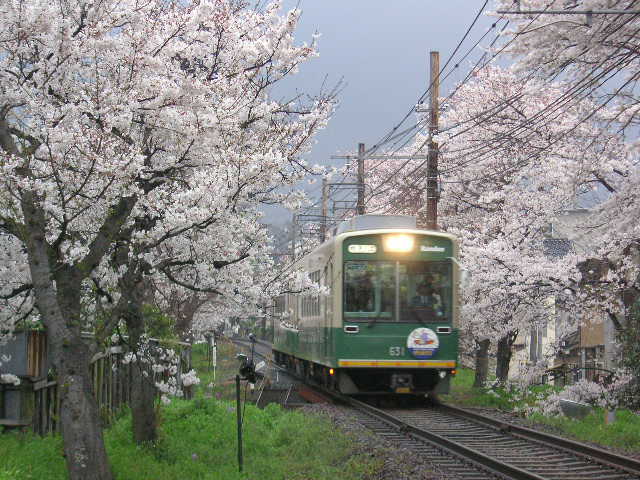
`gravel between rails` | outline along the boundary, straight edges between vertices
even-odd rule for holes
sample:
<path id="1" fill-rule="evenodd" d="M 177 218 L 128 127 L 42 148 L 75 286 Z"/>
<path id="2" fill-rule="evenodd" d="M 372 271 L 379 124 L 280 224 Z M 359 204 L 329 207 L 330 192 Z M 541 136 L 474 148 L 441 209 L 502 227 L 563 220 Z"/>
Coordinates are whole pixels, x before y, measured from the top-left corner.
<path id="1" fill-rule="evenodd" d="M 368 455 L 381 461 L 381 468 L 367 476 L 365 480 L 456 480 L 458 477 L 443 472 L 425 458 L 418 455 L 412 450 L 404 448 L 399 448 L 392 443 L 372 432 L 362 425 L 342 407 L 328 404 L 309 404 L 299 409 L 305 413 L 327 417 L 335 426 L 353 438 L 356 444 L 356 454 Z"/>

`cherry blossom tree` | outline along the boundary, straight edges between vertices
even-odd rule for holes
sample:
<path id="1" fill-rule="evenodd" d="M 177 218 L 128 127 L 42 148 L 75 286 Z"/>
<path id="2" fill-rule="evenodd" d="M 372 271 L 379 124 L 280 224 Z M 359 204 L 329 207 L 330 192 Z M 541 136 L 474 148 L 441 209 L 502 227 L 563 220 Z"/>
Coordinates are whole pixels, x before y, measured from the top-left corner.
<path id="1" fill-rule="evenodd" d="M 575 288 L 580 278 L 575 255 L 569 253 L 563 258 L 553 257 L 545 246 L 545 228 L 567 209 L 574 207 L 595 181 L 611 179 L 624 166 L 627 156 L 621 136 L 600 126 L 607 113 L 592 115 L 597 107 L 589 98 L 565 104 L 559 117 L 544 121 L 538 121 L 566 92 L 566 85 L 546 83 L 532 76 L 525 77 L 513 71 L 495 67 L 488 67 L 478 72 L 474 80 L 460 88 L 443 117 L 446 131 L 439 136 L 442 154 L 441 167 L 445 188 L 441 203 L 443 227 L 457 233 L 463 239 L 465 260 L 474 274 L 469 291 L 465 318 L 473 323 L 468 327 L 482 338 L 495 338 L 498 342 L 498 379 L 506 380 L 512 345 L 518 333 L 533 326 L 546 324 L 550 314 L 545 299 L 568 300 L 563 292 L 567 287 Z"/>
<path id="2" fill-rule="evenodd" d="M 243 254 L 223 249 L 205 259 L 197 256 L 212 253 L 195 237 L 215 238 L 212 248 L 225 244 L 220 223 L 241 215 L 246 203 L 287 201 L 276 187 L 295 183 L 311 169 L 300 158 L 307 151 L 315 131 L 323 127 L 334 106 L 330 98 L 276 102 L 269 97 L 271 87 L 316 53 L 313 45 L 293 45 L 298 10 L 281 16 L 277 2 L 253 10 L 240 1 L 204 0 L 198 2 L 111 0 L 93 4 L 78 0 L 57 4 L 41 1 L 11 0 L 0 5 L 0 170 L 0 228 L 14 243 L 11 258 L 22 256 L 24 277 L 2 283 L 2 297 L 18 315 L 34 304 L 49 334 L 61 392 L 61 424 L 70 479 L 112 479 L 88 371 L 89 349 L 79 335 L 85 324 L 81 314 L 82 293 L 90 287 L 113 295 L 114 304 L 123 297 L 114 286 L 136 286 L 147 273 L 161 274 L 180 285 L 211 290 L 217 287 L 215 261 L 234 263 Z M 182 256 L 161 256 L 163 245 L 170 243 Z"/>
<path id="3" fill-rule="evenodd" d="M 148 315 L 145 315 L 145 304 L 157 302 L 165 312 L 171 312 L 169 300 L 174 302 L 186 298 L 190 311 L 177 311 L 177 319 L 188 319 L 188 327 L 198 308 L 213 298 L 222 297 L 224 301 L 236 306 L 236 310 L 256 309 L 263 300 L 258 278 L 265 275 L 267 268 L 270 264 L 263 227 L 258 223 L 256 215 L 249 215 L 245 209 L 240 215 L 229 212 L 216 212 L 216 227 L 189 229 L 179 235 L 166 238 L 166 230 L 159 230 L 162 234 L 160 243 L 155 237 L 148 237 L 143 241 L 139 239 L 117 249 L 112 261 L 115 268 L 124 267 L 125 272 L 118 280 L 117 290 L 120 296 L 118 301 L 114 306 L 110 295 L 104 294 L 103 311 L 110 311 L 109 321 L 112 325 L 121 320 L 126 324 L 128 346 L 134 351 L 146 343 Z M 156 412 L 153 405 L 154 387 L 149 370 L 152 366 L 147 362 L 134 362 L 134 367 L 143 370 L 134 379 L 131 402 L 134 437 L 140 443 L 154 441 L 157 437 L 156 426 Z M 102 284 L 101 290 L 110 290 Z"/>
<path id="4" fill-rule="evenodd" d="M 520 10 L 553 11 L 565 11 L 567 14 L 547 13 L 524 15 L 507 15 L 511 28 L 505 31 L 505 44 L 499 48 L 516 60 L 516 68 L 522 72 L 538 71 L 550 78 L 562 77 L 568 84 L 571 98 L 595 94 L 603 104 L 608 104 L 612 107 L 608 114 L 618 120 L 622 130 L 629 129 L 633 142 L 638 139 L 632 128 L 638 124 L 639 105 L 638 98 L 640 55 L 637 46 L 637 35 L 640 28 L 640 19 L 637 14 L 622 14 L 626 10 L 637 10 L 637 0 L 577 0 L 570 2 L 559 0 L 521 0 Z M 513 3 L 509 0 L 495 0 L 496 10 L 513 11 Z M 618 11 L 621 14 L 576 14 L 575 11 Z"/>
<path id="5" fill-rule="evenodd" d="M 565 84 L 547 82 L 533 74 L 491 66 L 475 71 L 471 81 L 460 86 L 448 101 L 442 117 L 441 132 L 436 138 L 440 149 L 439 171 L 443 188 L 439 208 L 441 228 L 459 236 L 462 242 L 463 260 L 472 275 L 466 290 L 463 311 L 463 330 L 477 342 L 477 385 L 483 384 L 486 376 L 489 342 L 497 341 L 497 377 L 503 381 L 507 378 L 512 345 L 519 333 L 532 327 L 545 325 L 550 316 L 549 298 L 561 303 L 576 303 L 579 297 L 566 294 L 567 288 L 575 289 L 581 280 L 577 256 L 569 252 L 562 258 L 550 256 L 545 241 L 545 228 L 565 210 L 574 207 L 596 182 L 612 182 L 628 164 L 628 152 L 620 134 L 602 127 L 610 117 L 610 110 L 598 111 L 598 104 L 590 98 L 576 99 L 563 105 L 561 110 L 554 111 L 559 99 L 564 98 L 569 87 Z M 380 208 L 402 213 L 416 214 L 418 209 L 413 198 L 425 190 L 426 170 L 423 160 L 395 161 L 378 167 L 373 182 L 373 202 Z M 419 151 L 428 138 L 420 134 L 407 154 Z"/>
<path id="6" fill-rule="evenodd" d="M 624 10 L 637 10 L 638 2 L 633 0 L 579 0 L 574 2 L 527 0 L 520 3 L 523 10 L 565 10 L 567 14 L 508 15 L 512 28 L 505 33 L 505 52 L 515 60 L 515 67 L 520 71 L 536 70 L 548 78 L 564 78 L 569 93 L 564 101 L 591 95 L 594 99 L 594 112 L 601 114 L 601 119 L 624 135 L 627 142 L 627 163 L 614 170 L 615 175 L 594 179 L 610 196 L 594 209 L 594 215 L 584 222 L 583 233 L 589 235 L 594 249 L 589 263 L 600 265 L 595 269 L 587 268 L 582 282 L 587 285 L 582 294 L 583 304 L 606 311 L 627 350 L 633 351 L 637 332 L 633 332 L 636 322 L 631 316 L 640 293 L 640 263 L 638 255 L 638 200 L 639 183 L 638 168 L 638 142 L 637 127 L 639 122 L 640 104 L 638 100 L 640 54 L 637 45 L 640 18 L 635 14 L 624 14 Z M 595 13 L 587 17 L 582 14 L 574 14 L 574 10 L 608 10 L 622 13 L 606 15 Z M 497 9 L 511 9 L 507 0 L 496 1 Z"/>

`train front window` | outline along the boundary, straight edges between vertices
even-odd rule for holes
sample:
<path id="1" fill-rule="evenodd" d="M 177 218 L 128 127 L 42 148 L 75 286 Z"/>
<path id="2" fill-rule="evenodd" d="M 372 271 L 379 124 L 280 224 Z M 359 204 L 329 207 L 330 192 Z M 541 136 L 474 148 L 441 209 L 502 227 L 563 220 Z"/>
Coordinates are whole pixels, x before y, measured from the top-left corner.
<path id="1" fill-rule="evenodd" d="M 346 261 L 344 271 L 344 317 L 350 321 L 396 321 L 414 323 L 439 322 L 450 322 L 452 312 L 452 263 L 448 261 Z"/>
<path id="2" fill-rule="evenodd" d="M 450 261 L 434 261 L 432 262 L 400 262 L 399 269 L 399 303 L 400 321 L 409 322 L 427 322 L 450 321 L 451 313 L 452 285 L 451 287 L 452 269 Z"/>
<path id="3" fill-rule="evenodd" d="M 345 263 L 344 284 L 344 311 L 346 317 L 356 319 L 361 318 L 365 319 L 378 318 L 390 320 L 395 317 L 395 291 L 396 281 L 395 262 L 372 262 L 366 261 L 360 262 L 350 261 Z"/>

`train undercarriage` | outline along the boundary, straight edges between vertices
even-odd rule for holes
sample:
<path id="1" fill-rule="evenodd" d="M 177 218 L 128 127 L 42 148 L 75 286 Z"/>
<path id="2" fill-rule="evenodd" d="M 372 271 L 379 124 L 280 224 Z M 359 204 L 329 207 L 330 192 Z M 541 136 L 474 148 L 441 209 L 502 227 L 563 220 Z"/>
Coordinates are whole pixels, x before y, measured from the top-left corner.
<path id="1" fill-rule="evenodd" d="M 448 393 L 451 370 L 447 369 L 427 368 L 333 368 L 273 350 L 275 362 L 293 372 L 299 377 L 316 382 L 320 385 L 343 394 L 358 396 L 363 395 L 371 396 L 400 395 L 422 396 L 443 393 Z"/>

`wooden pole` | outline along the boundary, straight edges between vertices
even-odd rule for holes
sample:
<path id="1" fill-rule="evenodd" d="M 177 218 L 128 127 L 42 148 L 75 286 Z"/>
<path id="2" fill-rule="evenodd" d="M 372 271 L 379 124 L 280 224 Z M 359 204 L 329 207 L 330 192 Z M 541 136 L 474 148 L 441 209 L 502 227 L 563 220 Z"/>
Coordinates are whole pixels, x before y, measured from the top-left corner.
<path id="1" fill-rule="evenodd" d="M 321 213 L 322 217 L 321 230 L 321 241 L 324 242 L 327 236 L 327 231 L 328 201 L 328 183 L 326 178 L 323 178 L 322 183 L 322 209 Z"/>
<path id="2" fill-rule="evenodd" d="M 433 51 L 430 54 L 430 107 L 429 144 L 427 166 L 427 208 L 426 229 L 437 230 L 437 218 L 438 188 L 438 144 L 432 140 L 438 132 L 439 110 L 438 98 L 439 96 L 439 52 Z"/>
<path id="3" fill-rule="evenodd" d="M 297 216 L 295 213 L 293 216 L 291 232 L 291 258 L 293 262 L 295 260 L 296 252 L 296 244 L 297 238 L 296 240 L 297 220 Z"/>
<path id="4" fill-rule="evenodd" d="M 357 214 L 361 215 L 365 214 L 364 193 L 365 195 L 364 169 L 365 147 L 365 143 L 358 143 L 357 176 Z"/>

